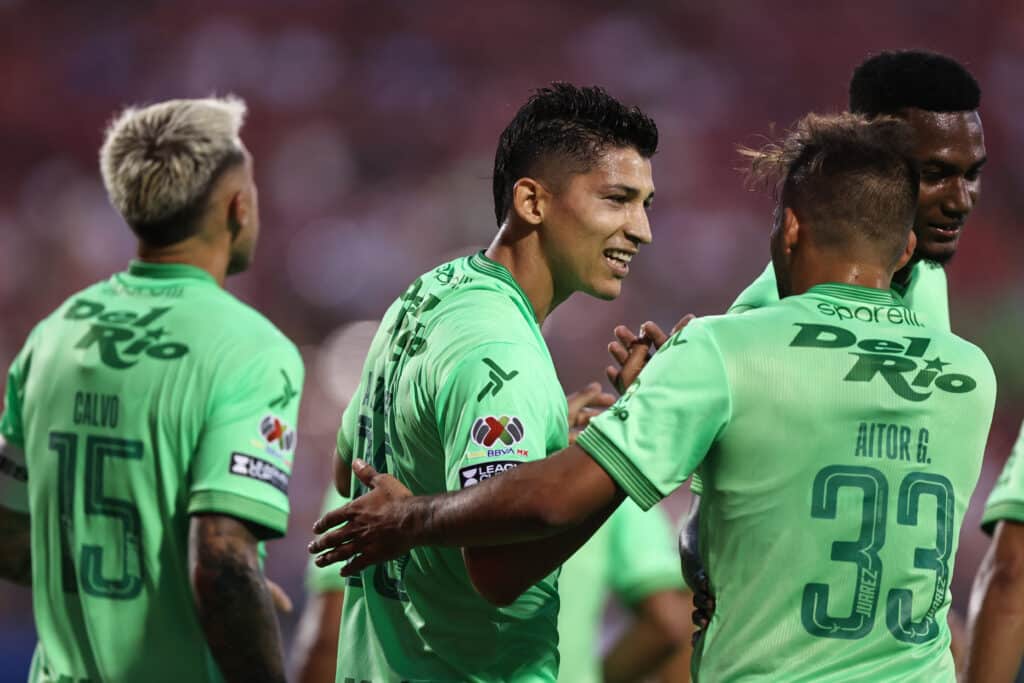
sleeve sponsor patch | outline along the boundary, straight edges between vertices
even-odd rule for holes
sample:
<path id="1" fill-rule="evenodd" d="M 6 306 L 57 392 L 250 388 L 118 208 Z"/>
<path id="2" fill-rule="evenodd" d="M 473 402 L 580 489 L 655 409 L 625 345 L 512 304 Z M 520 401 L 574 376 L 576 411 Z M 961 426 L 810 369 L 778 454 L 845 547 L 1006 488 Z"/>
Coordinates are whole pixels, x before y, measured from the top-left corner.
<path id="1" fill-rule="evenodd" d="M 460 488 L 465 488 L 472 486 L 497 475 L 515 468 L 519 466 L 518 462 L 497 461 L 493 462 L 482 463 L 478 465 L 464 467 L 459 470 Z"/>
<path id="2" fill-rule="evenodd" d="M 236 452 L 232 452 L 229 471 L 233 475 L 247 477 L 270 485 L 287 495 L 289 480 L 289 474 L 272 464 L 250 455 Z"/>
<path id="3" fill-rule="evenodd" d="M 476 419 L 471 427 L 470 442 L 466 455 L 469 459 L 513 456 L 518 457 L 528 457 L 529 453 L 528 449 L 518 448 L 514 446 L 523 440 L 525 433 L 525 427 L 520 419 L 514 416 L 502 415 L 504 416 L 483 416 Z"/>

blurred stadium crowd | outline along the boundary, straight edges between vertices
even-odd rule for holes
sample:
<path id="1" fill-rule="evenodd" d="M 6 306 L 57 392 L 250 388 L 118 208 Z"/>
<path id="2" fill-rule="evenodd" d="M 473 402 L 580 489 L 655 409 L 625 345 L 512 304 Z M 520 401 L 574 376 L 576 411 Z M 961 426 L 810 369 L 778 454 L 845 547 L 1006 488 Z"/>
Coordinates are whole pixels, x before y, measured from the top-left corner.
<path id="1" fill-rule="evenodd" d="M 1024 5 L 1008 2 L 697 2 L 458 2 L 203 0 L 77 3 L 0 1 L 0 65 L 7 95 L 0 100 L 0 301 L 0 362 L 6 367 L 33 325 L 73 291 L 122 267 L 132 255 L 134 238 L 107 202 L 95 161 L 104 125 L 112 114 L 126 104 L 234 92 L 250 104 L 244 139 L 255 157 L 264 228 L 253 269 L 228 283 L 231 290 L 260 310 L 300 346 L 308 366 L 288 539 L 270 544 L 267 573 L 301 603 L 305 545 L 318 512 L 338 417 L 356 380 L 373 320 L 417 274 L 442 260 L 484 246 L 495 232 L 489 177 L 498 133 L 532 89 L 556 79 L 601 86 L 656 118 L 662 139 L 654 167 L 657 196 L 651 215 L 655 247 L 642 249 L 621 297 L 612 304 L 579 298 L 560 307 L 545 329 L 562 381 L 570 392 L 602 376 L 613 325 L 651 319 L 668 326 L 684 312 L 720 313 L 766 264 L 771 199 L 744 189 L 734 144 L 755 142 L 774 125 L 782 128 L 808 110 L 833 111 L 843 107 L 849 71 L 869 53 L 886 48 L 925 47 L 949 53 L 971 68 L 983 88 L 982 111 L 989 157 L 981 199 L 949 271 L 953 329 L 988 352 L 1000 383 L 996 418 L 981 480 L 965 525 L 953 588 L 955 608 L 964 610 L 971 580 L 988 540 L 976 529 L 981 507 L 1024 418 L 1024 364 L 1017 359 L 1024 335 L 1024 241 L 1019 236 L 1024 171 L 1011 161 L 1024 155 L 1024 89 Z M 29 591 L 0 585 L 0 680 L 23 680 L 34 641 Z M 481 339 L 500 320 L 479 320 Z M 287 644 L 295 617 L 283 619 Z M 687 501 L 668 501 L 677 516 Z"/>

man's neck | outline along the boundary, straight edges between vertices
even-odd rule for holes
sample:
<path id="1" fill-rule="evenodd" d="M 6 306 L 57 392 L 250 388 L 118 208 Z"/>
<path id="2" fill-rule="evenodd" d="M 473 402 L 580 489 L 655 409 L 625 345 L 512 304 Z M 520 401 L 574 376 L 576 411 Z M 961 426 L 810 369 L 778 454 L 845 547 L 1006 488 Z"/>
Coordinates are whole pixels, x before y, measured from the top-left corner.
<path id="1" fill-rule="evenodd" d="M 792 274 L 793 294 L 802 294 L 815 285 L 827 283 L 836 283 L 854 285 L 869 288 L 887 290 L 891 287 L 892 273 L 886 269 L 861 263 L 823 262 L 816 263 L 812 261 L 810 266 Z"/>
<path id="2" fill-rule="evenodd" d="M 913 269 L 920 259 L 915 255 L 904 267 L 894 273 L 892 279 L 892 284 L 904 288 L 909 286 Z"/>
<path id="3" fill-rule="evenodd" d="M 557 295 L 553 272 L 540 247 L 539 236 L 537 230 L 518 230 L 505 223 L 485 252 L 487 257 L 505 267 L 511 274 L 530 302 L 538 325 L 542 324 L 546 318 L 568 295 Z"/>
<path id="4" fill-rule="evenodd" d="M 219 286 L 223 287 L 227 274 L 228 256 L 220 250 L 213 249 L 207 244 L 200 241 L 198 235 L 174 244 L 161 247 L 154 247 L 140 242 L 137 249 L 137 256 L 140 260 L 148 263 L 165 264 L 181 264 L 194 266 L 207 272 L 215 279 Z"/>

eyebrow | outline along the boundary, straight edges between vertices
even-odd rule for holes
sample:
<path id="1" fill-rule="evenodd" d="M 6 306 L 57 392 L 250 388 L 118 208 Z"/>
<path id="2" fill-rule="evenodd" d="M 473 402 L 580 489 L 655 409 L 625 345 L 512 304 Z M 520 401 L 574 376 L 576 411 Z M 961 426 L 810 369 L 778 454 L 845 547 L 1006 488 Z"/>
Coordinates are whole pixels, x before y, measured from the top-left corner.
<path id="1" fill-rule="evenodd" d="M 941 159 L 931 158 L 921 163 L 921 167 L 934 167 L 945 173 L 959 173 L 962 169 L 957 165 Z M 987 155 L 967 168 L 967 172 L 978 170 L 986 164 L 988 160 Z"/>
<path id="2" fill-rule="evenodd" d="M 632 186 L 621 184 L 606 185 L 602 188 L 602 192 L 620 191 L 632 198 L 640 195 L 640 190 Z M 653 189 L 644 200 L 646 202 L 650 202 L 653 198 L 655 194 Z"/>

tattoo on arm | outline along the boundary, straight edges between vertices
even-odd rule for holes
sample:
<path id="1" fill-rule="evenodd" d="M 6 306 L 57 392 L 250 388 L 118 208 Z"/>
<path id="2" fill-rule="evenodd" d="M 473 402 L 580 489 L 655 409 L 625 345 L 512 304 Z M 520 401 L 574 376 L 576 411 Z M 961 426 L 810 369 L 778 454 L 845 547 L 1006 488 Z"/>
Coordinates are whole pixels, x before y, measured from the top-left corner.
<path id="1" fill-rule="evenodd" d="M 210 648 L 227 682 L 285 682 L 281 637 L 271 597 L 258 564 L 257 539 L 244 523 L 232 517 L 213 514 L 192 516 L 189 543 L 189 557 L 191 581 L 200 621 Z"/>
<path id="2" fill-rule="evenodd" d="M 25 586 L 31 586 L 31 574 L 30 516 L 25 514 L 0 506 L 0 577 Z"/>

